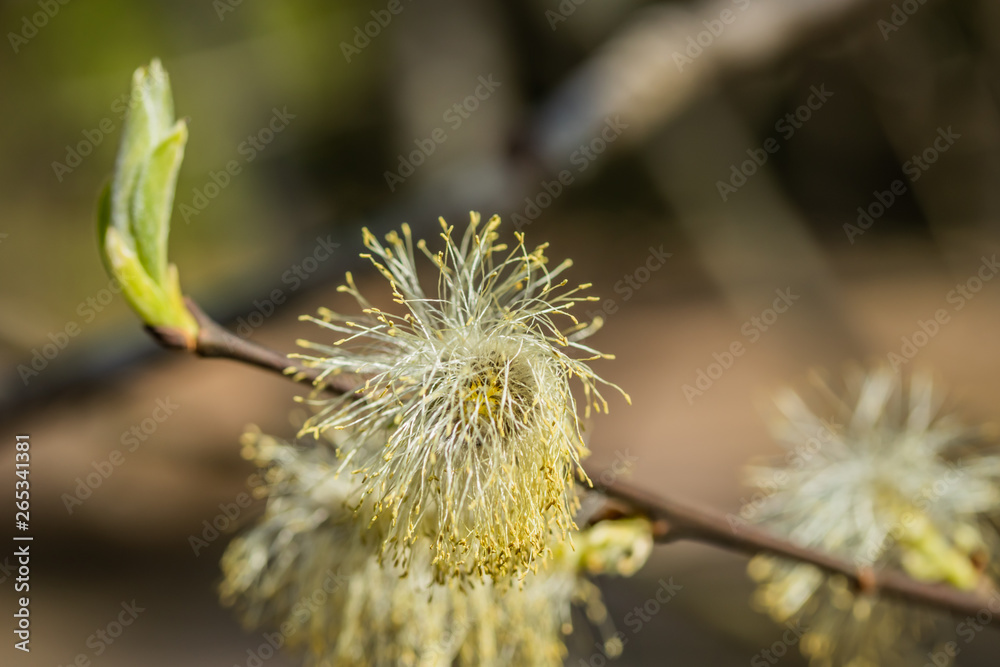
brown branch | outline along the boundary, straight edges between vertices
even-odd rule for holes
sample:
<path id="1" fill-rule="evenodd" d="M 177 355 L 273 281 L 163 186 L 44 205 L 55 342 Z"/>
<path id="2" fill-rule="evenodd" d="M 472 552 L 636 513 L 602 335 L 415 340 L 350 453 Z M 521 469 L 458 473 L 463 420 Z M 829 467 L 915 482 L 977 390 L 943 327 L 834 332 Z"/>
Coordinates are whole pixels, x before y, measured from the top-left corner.
<path id="1" fill-rule="evenodd" d="M 983 592 L 965 592 L 946 585 L 921 582 L 898 571 L 876 571 L 869 567 L 859 567 L 837 557 L 797 545 L 738 519 L 731 519 L 719 511 L 660 496 L 620 483 L 597 486 L 598 491 L 607 497 L 624 504 L 631 513 L 644 515 L 654 521 L 654 537 L 659 542 L 669 542 L 683 539 L 696 541 L 748 555 L 766 553 L 813 565 L 828 573 L 844 576 L 856 590 L 885 596 L 934 607 L 962 616 L 976 616 L 984 610 L 990 610 L 998 603 Z"/>
<path id="2" fill-rule="evenodd" d="M 199 326 L 198 336 L 193 341 L 178 330 L 170 327 L 145 327 L 148 333 L 162 346 L 168 349 L 190 351 L 205 358 L 226 358 L 248 364 L 284 375 L 296 381 L 306 381 L 324 391 L 334 394 L 346 394 L 357 389 L 358 383 L 347 376 L 329 376 L 319 381 L 320 371 L 294 363 L 285 356 L 254 342 L 236 336 L 211 319 L 192 299 L 186 298 L 187 307 Z"/>
<path id="3" fill-rule="evenodd" d="M 843 576 L 859 591 L 879 594 L 940 609 L 962 616 L 977 616 L 982 610 L 991 610 L 991 600 L 982 592 L 965 592 L 945 585 L 920 582 L 899 571 L 877 571 L 859 567 L 833 556 L 800 546 L 738 520 L 732 522 L 721 512 L 666 498 L 619 483 L 597 486 L 598 491 L 622 508 L 607 507 L 591 520 L 624 516 L 645 515 L 653 521 L 654 536 L 658 542 L 669 542 L 683 539 L 697 541 L 745 554 L 766 553 L 813 565 L 829 573 Z M 290 363 L 286 357 L 259 344 L 235 336 L 213 321 L 189 298 L 188 307 L 201 328 L 196 340 L 189 341 L 175 329 L 160 327 L 146 327 L 154 339 L 166 348 L 192 351 L 201 356 L 227 358 L 256 366 L 298 380 L 318 381 L 318 371 Z M 342 394 L 356 390 L 355 384 L 348 376 L 322 380 L 321 388 L 332 393 Z"/>

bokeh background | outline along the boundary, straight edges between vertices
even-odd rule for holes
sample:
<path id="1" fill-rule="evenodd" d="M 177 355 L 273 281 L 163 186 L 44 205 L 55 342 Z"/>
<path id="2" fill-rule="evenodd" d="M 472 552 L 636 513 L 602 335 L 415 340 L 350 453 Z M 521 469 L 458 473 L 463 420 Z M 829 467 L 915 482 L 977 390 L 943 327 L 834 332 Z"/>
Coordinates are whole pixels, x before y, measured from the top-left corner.
<path id="1" fill-rule="evenodd" d="M 1000 281 L 986 282 L 959 307 L 948 294 L 974 277 L 1000 241 L 1000 6 L 990 0 L 722 0 L 718 2 L 653 2 L 638 0 L 404 0 L 394 3 L 234 0 L 143 3 L 118 0 L 0 3 L 0 364 L 3 488 L 13 488 L 13 435 L 32 434 L 32 654 L 15 653 L 8 629 L 0 653 L 3 664 L 69 665 L 81 655 L 97 666 L 246 665 L 262 636 L 244 631 L 213 595 L 225 542 L 261 508 L 241 508 L 232 528 L 195 554 L 189 540 L 239 498 L 251 470 L 238 456 L 237 438 L 248 422 L 290 436 L 297 389 L 283 380 L 230 362 L 198 360 L 160 350 L 146 337 L 101 268 L 95 242 L 93 205 L 113 165 L 132 70 L 159 56 L 171 76 L 178 115 L 190 118 L 190 137 L 178 187 L 170 250 L 186 288 L 214 317 L 281 351 L 316 332 L 296 317 L 320 306 L 347 306 L 334 289 L 345 270 L 354 269 L 361 285 L 379 280 L 357 260 L 362 224 L 381 232 L 404 221 L 433 236 L 439 215 L 461 225 L 471 209 L 518 223 L 531 244 L 550 240 L 552 256 L 575 258 L 574 279 L 594 282 L 607 321 L 594 345 L 619 356 L 598 369 L 634 398 L 591 424 L 592 471 L 629 459 L 632 484 L 736 511 L 747 495 L 739 475 L 747 460 L 776 453 L 759 407 L 779 386 L 800 386 L 816 368 L 835 377 L 853 366 L 884 362 L 942 308 L 950 317 L 903 365 L 933 371 L 971 420 L 991 421 L 1000 395 Z M 601 581 L 614 623 L 630 637 L 621 665 L 756 665 L 784 630 L 752 611 L 744 559 L 702 545 L 659 546 L 647 568 L 633 579 Z M 624 618 L 670 577 L 684 588 L 636 633 Z M 737 340 L 747 349 L 697 397 L 683 391 Z M 961 665 L 994 665 L 999 636 L 985 631 L 962 648 Z M 567 665 L 604 664 L 593 648 L 600 636 L 579 622 Z M 110 645 L 90 639 L 132 601 L 145 611 Z M 79 505 L 65 501 L 117 448 L 125 458 Z M 7 545 L 0 551 L 0 605 L 8 628 L 14 603 Z M 755 324 L 776 299 L 776 289 L 796 295 L 793 306 L 762 329 Z M 65 345 L 34 374 L 25 372 L 36 353 L 62 340 Z M 658 270 L 644 269 L 653 251 L 671 254 Z M 161 423 L 152 419 L 159 400 L 176 406 Z M 132 452 L 121 440 L 135 427 L 143 434 Z M 793 646 L 779 664 L 802 664 Z M 241 172 L 227 179 L 219 174 L 234 160 Z M 13 508 L 3 503 L 0 521 L 11 526 Z M 266 665 L 298 664 L 281 654 Z"/>

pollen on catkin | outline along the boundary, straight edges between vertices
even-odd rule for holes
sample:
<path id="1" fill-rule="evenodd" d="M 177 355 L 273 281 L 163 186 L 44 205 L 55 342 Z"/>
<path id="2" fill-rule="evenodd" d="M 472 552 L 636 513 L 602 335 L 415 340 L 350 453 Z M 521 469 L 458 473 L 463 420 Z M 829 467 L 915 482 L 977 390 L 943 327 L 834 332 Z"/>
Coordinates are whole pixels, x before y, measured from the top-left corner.
<path id="1" fill-rule="evenodd" d="M 354 510 L 361 489 L 358 479 L 337 477 L 336 460 L 330 447 L 288 444 L 252 431 L 244 437 L 245 455 L 261 467 L 268 490 L 267 510 L 252 528 L 230 543 L 223 558 L 222 600 L 236 607 L 247 627 L 264 629 L 271 643 L 304 653 L 308 667 L 559 667 L 567 654 L 563 637 L 572 630 L 572 605 L 585 606 L 592 623 L 606 621 L 598 589 L 582 573 L 632 574 L 646 560 L 652 545 L 650 522 L 640 519 L 597 525 L 577 534 L 577 549 L 571 549 L 566 541 L 553 543 L 553 556 L 516 586 L 498 585 L 489 578 L 468 586 L 457 580 L 437 584 L 431 549 L 417 548 L 407 568 L 379 561 L 380 524 L 371 525 L 367 505 Z"/>
<path id="2" fill-rule="evenodd" d="M 572 265 L 569 260 L 550 268 L 544 244 L 529 251 L 520 233 L 512 247 L 499 241 L 500 219 L 495 216 L 483 225 L 474 212 L 464 233 L 456 237 L 453 227 L 441 220 L 443 249 L 433 253 L 423 240 L 414 242 L 408 225 L 387 235 L 385 245 L 365 229 L 366 256 L 387 281 L 399 312 L 393 314 L 375 307 L 360 293 L 350 273 L 340 290 L 353 296 L 363 312 L 354 318 L 323 310 L 310 320 L 341 337 L 329 344 L 299 341 L 311 353 L 296 355 L 307 366 L 322 371 L 318 382 L 335 373 L 357 374 L 365 385 L 355 394 L 329 399 L 313 396 L 309 401 L 318 410 L 301 432 L 316 435 L 342 429 L 352 434 L 340 448 L 340 470 L 358 478 L 376 516 L 389 520 L 383 554 L 405 567 L 417 539 L 429 538 L 438 578 L 522 575 L 547 554 L 552 539 L 568 536 L 577 504 L 573 478 L 588 481 L 578 463 L 586 453 L 577 403 L 571 390 L 571 378 L 582 388 L 582 418 L 609 408 L 598 386 L 607 384 L 593 372 L 587 362 L 609 357 L 580 342 L 600 327 L 601 321 L 581 322 L 570 312 L 575 303 L 597 299 L 582 294 L 590 285 L 569 286 L 561 276 Z M 426 291 L 418 278 L 418 252 L 437 269 L 436 289 Z M 381 443 L 375 447 L 359 445 L 362 440 Z"/>
<path id="3" fill-rule="evenodd" d="M 801 545 L 847 559 L 861 567 L 902 569 L 915 578 L 968 590 L 983 584 L 988 575 L 983 569 L 997 554 L 998 537 L 993 519 L 1000 503 L 1000 457 L 980 431 L 965 427 L 943 408 L 943 401 L 927 376 L 916 374 L 907 380 L 885 367 L 852 376 L 842 396 L 823 381 L 817 383 L 820 400 L 813 408 L 791 390 L 780 395 L 776 402 L 781 416 L 773 422 L 773 432 L 787 452 L 780 464 L 752 466 L 747 473 L 760 498 L 743 516 Z M 759 583 L 753 603 L 781 623 L 793 622 L 803 629 L 800 648 L 814 665 L 916 665 L 955 629 L 945 616 L 900 603 L 852 592 L 843 577 L 827 577 L 814 566 L 758 556 L 751 560 L 747 572 Z"/>

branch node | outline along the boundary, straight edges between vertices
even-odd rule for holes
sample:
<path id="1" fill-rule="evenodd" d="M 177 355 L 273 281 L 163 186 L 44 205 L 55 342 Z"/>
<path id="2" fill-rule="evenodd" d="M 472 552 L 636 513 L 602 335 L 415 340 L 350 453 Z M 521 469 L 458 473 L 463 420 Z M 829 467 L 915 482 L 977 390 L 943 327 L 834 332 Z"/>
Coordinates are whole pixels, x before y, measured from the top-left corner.
<path id="1" fill-rule="evenodd" d="M 858 591 L 863 594 L 871 594 L 877 592 L 879 587 L 877 576 L 873 568 L 866 566 L 858 568 L 856 580 Z"/>
<path id="2" fill-rule="evenodd" d="M 663 518 L 659 518 L 652 522 L 652 532 L 654 540 L 661 543 L 673 541 L 681 537 L 679 533 L 676 529 L 670 522 Z"/>
<path id="3" fill-rule="evenodd" d="M 155 326 L 145 325 L 144 328 L 157 343 L 163 347 L 169 349 L 187 351 L 195 351 L 198 346 L 198 342 L 196 338 L 189 335 L 188 332 L 178 328 L 166 326 Z"/>

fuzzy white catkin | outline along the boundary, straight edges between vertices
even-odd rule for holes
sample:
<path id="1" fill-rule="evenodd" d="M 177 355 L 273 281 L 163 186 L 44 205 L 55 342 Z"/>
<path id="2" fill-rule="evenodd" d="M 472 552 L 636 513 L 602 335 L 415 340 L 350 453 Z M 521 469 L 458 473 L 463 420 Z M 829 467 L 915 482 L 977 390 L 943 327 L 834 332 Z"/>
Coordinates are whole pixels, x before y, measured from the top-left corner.
<path id="1" fill-rule="evenodd" d="M 850 560 L 860 567 L 899 568 L 919 579 L 969 589 L 979 586 L 986 574 L 982 568 L 996 557 L 998 537 L 992 520 L 1000 506 L 1000 456 L 976 433 L 942 410 L 942 401 L 928 377 L 918 374 L 906 381 L 890 369 L 880 368 L 850 377 L 847 392 L 841 397 L 824 382 L 817 383 L 822 401 L 812 408 L 794 392 L 781 393 L 776 402 L 782 416 L 772 424 L 775 436 L 787 452 L 780 463 L 750 467 L 748 480 L 760 490 L 758 501 L 742 510 L 743 519 L 759 524 L 802 545 Z M 782 623 L 793 623 L 804 630 L 799 647 L 813 665 L 861 667 L 923 664 L 927 653 L 946 640 L 956 624 L 945 616 L 900 603 L 853 594 L 842 577 L 827 577 L 813 566 L 758 556 L 749 563 L 748 573 L 759 582 L 754 604 Z"/>
<path id="2" fill-rule="evenodd" d="M 302 434 L 319 435 L 342 429 L 351 435 L 340 448 L 340 470 L 358 478 L 376 516 L 387 519 L 384 553 L 405 569 L 418 541 L 430 540 L 437 579 L 522 575 L 547 554 L 552 538 L 563 539 L 574 527 L 574 477 L 586 479 L 578 462 L 586 453 L 572 380 L 582 388 L 584 417 L 608 407 L 598 387 L 603 383 L 587 362 L 608 357 L 581 343 L 602 322 L 580 323 L 570 312 L 576 303 L 597 298 L 580 295 L 589 285 L 569 287 L 561 276 L 571 261 L 550 268 L 544 244 L 529 252 L 520 233 L 513 248 L 498 241 L 499 217 L 482 224 L 475 212 L 461 237 L 441 219 L 443 250 L 433 253 L 423 241 L 414 242 L 408 225 L 388 235 L 384 245 L 365 229 L 364 240 L 372 263 L 387 281 L 400 312 L 393 314 L 372 306 L 359 292 L 350 273 L 340 290 L 353 296 L 363 312 L 354 318 L 323 310 L 312 321 L 342 337 L 331 344 L 299 341 L 313 353 L 298 355 L 306 366 L 322 370 L 321 378 L 338 373 L 356 374 L 366 380 L 358 395 L 311 399 L 318 413 L 305 424 Z M 421 253 L 437 271 L 437 289 L 426 292 L 419 280 L 417 257 Z"/>
<path id="3" fill-rule="evenodd" d="M 437 584 L 428 542 L 416 551 L 406 572 L 378 559 L 378 542 L 384 535 L 384 524 L 369 525 L 370 507 L 354 506 L 361 494 L 359 485 L 336 478 L 336 460 L 331 449 L 320 444 L 310 447 L 291 445 L 254 432 L 244 437 L 246 455 L 264 469 L 269 491 L 267 510 L 255 526 L 230 544 L 223 559 L 224 580 L 221 586 L 222 601 L 236 606 L 247 626 L 271 629 L 265 635 L 283 646 L 305 652 L 310 667 L 370 666 L 558 667 L 566 654 L 563 637 L 571 628 L 571 603 L 578 598 L 595 605 L 596 588 L 580 575 L 582 569 L 630 574 L 646 560 L 652 543 L 648 521 L 621 521 L 609 529 L 599 525 L 578 535 L 576 552 L 559 543 L 545 565 L 519 583 L 496 585 L 490 580 L 464 587 L 459 580 Z"/>

